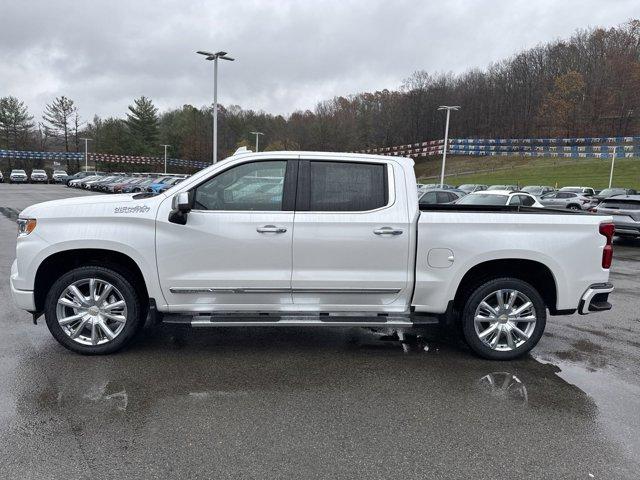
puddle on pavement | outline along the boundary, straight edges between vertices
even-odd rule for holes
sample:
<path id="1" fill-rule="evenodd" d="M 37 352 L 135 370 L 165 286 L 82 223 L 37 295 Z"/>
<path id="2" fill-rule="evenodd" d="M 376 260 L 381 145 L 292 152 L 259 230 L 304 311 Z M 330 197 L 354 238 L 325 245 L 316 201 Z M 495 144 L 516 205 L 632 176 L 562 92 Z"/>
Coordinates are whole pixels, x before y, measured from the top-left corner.
<path id="1" fill-rule="evenodd" d="M 38 390 L 16 384 L 16 417 L 32 417 L 34 411 L 63 415 L 81 431 L 96 432 L 99 423 L 104 428 L 131 428 L 136 432 L 160 426 L 177 412 L 189 419 L 201 412 L 225 412 L 236 415 L 292 402 L 290 408 L 311 408 L 307 403 L 322 407 L 323 398 L 339 401 L 342 409 L 378 408 L 378 402 L 398 402 L 415 415 L 429 404 L 429 411 L 448 411 L 450 402 L 466 408 L 472 421 L 481 409 L 513 410 L 514 406 L 527 422 L 550 422 L 545 428 L 554 428 L 553 418 L 569 419 L 578 435 L 593 435 L 597 427 L 632 460 L 640 458 L 640 389 L 613 377 L 607 369 L 582 363 L 583 357 L 565 359 L 554 356 L 542 359 L 528 357 L 512 362 L 488 362 L 443 341 L 441 335 L 408 335 L 389 331 L 310 331 L 302 329 L 246 331 L 245 336 L 235 329 L 202 334 L 158 331 L 147 340 L 113 357 L 84 357 L 63 352 L 53 345 L 47 351 L 47 382 Z M 42 375 L 42 358 L 23 358 L 15 366 L 23 379 Z M 592 345 L 580 344 L 575 349 L 587 354 Z M 177 338 L 178 349 L 169 346 Z"/>
<path id="2" fill-rule="evenodd" d="M 594 368 L 594 363 L 580 356 L 568 358 L 575 361 L 567 361 L 561 355 L 559 359 L 554 357 L 537 358 L 540 363 L 554 365 L 559 368 L 557 374 L 561 379 L 585 392 L 596 404 L 598 414 L 596 419 L 608 436 L 616 441 L 623 453 L 629 458 L 636 461 L 640 458 L 640 397 L 640 387 L 627 382 L 621 379 L 606 367 L 600 368 Z"/>

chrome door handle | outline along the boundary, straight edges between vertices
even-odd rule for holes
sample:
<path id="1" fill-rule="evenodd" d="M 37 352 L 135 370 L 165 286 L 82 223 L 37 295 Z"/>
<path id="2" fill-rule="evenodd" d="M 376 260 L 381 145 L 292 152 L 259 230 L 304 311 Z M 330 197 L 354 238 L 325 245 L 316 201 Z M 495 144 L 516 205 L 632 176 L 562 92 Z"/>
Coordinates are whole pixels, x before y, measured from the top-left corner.
<path id="1" fill-rule="evenodd" d="M 288 230 L 287 229 L 283 227 L 277 227 L 273 225 L 264 225 L 266 226 L 256 228 L 257 232 L 262 233 L 278 233 L 276 234 L 284 233 Z"/>
<path id="2" fill-rule="evenodd" d="M 399 229 L 394 229 L 390 227 L 381 227 L 383 228 L 375 229 L 373 232 L 374 234 L 379 235 L 401 235 L 404 231 Z"/>

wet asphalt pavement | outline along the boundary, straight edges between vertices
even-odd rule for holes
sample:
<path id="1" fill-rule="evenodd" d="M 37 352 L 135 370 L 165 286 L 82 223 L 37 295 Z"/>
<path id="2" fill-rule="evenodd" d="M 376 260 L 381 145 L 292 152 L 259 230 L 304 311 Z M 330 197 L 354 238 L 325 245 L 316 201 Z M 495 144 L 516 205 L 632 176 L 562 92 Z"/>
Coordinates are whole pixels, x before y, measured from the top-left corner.
<path id="1" fill-rule="evenodd" d="M 610 298 L 615 309 L 599 315 L 550 317 L 545 335 L 531 356 L 515 362 L 491 362 L 474 357 L 456 338 L 434 327 L 405 343 L 361 329 L 251 328 L 192 330 L 185 326 L 149 325 L 135 343 L 119 354 L 103 357 L 84 357 L 69 352 L 54 342 L 42 320 L 34 327 L 30 315 L 17 309 L 11 302 L 8 277 L 15 252 L 15 223 L 6 217 L 32 203 L 83 193 L 60 186 L 0 185 L 0 242 L 0 478 L 201 478 L 268 479 L 291 478 L 433 478 L 640 479 L 640 242 L 616 242 L 611 280 L 617 288 Z"/>

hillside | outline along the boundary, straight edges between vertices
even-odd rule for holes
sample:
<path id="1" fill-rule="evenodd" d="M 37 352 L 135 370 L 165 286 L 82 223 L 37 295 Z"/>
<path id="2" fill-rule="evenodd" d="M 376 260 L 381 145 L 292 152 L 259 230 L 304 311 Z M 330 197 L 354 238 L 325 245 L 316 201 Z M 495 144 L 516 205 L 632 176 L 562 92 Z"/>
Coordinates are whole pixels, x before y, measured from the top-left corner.
<path id="1" fill-rule="evenodd" d="M 573 159 L 514 157 L 447 157 L 445 183 L 456 185 L 466 183 L 496 184 L 543 185 L 559 186 L 574 185 L 592 186 L 597 189 L 608 187 L 611 159 Z M 640 157 L 629 159 L 616 159 L 613 182 L 613 186 L 640 189 Z M 441 156 L 431 159 L 417 162 L 415 169 L 418 177 L 424 183 L 434 183 L 434 178 L 438 178 L 441 166 Z"/>

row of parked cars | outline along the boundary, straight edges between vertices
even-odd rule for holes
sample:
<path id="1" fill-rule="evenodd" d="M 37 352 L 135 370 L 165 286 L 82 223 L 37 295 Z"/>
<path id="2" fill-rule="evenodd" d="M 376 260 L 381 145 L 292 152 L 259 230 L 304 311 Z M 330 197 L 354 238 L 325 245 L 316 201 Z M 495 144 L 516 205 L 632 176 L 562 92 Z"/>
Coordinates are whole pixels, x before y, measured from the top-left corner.
<path id="1" fill-rule="evenodd" d="M 10 173 L 8 183 L 64 183 L 68 176 L 65 170 L 54 170 L 50 178 L 48 174 L 44 169 L 33 169 L 29 175 L 28 175 L 24 169 L 13 169 Z M 0 171 L 0 184 L 5 181 L 2 171 Z"/>
<path id="2" fill-rule="evenodd" d="M 611 188 L 596 190 L 590 187 L 569 186 L 556 189 L 550 186 L 527 186 L 520 188 L 515 185 L 492 185 L 466 184 L 456 187 L 445 184 L 417 184 L 420 205 L 444 204 L 451 203 L 467 205 L 522 206 L 544 208 L 558 208 L 612 215 L 614 221 L 617 236 L 640 238 L 640 196 L 636 190 L 629 188 Z"/>
<path id="3" fill-rule="evenodd" d="M 162 174 L 154 174 L 150 173 L 144 174 L 110 173 L 98 172 L 79 172 L 79 173 L 69 177 L 66 182 L 68 187 L 77 188 L 108 193 L 132 193 L 147 192 L 156 194 L 162 192 L 184 180 L 187 176 L 186 175 Z"/>

